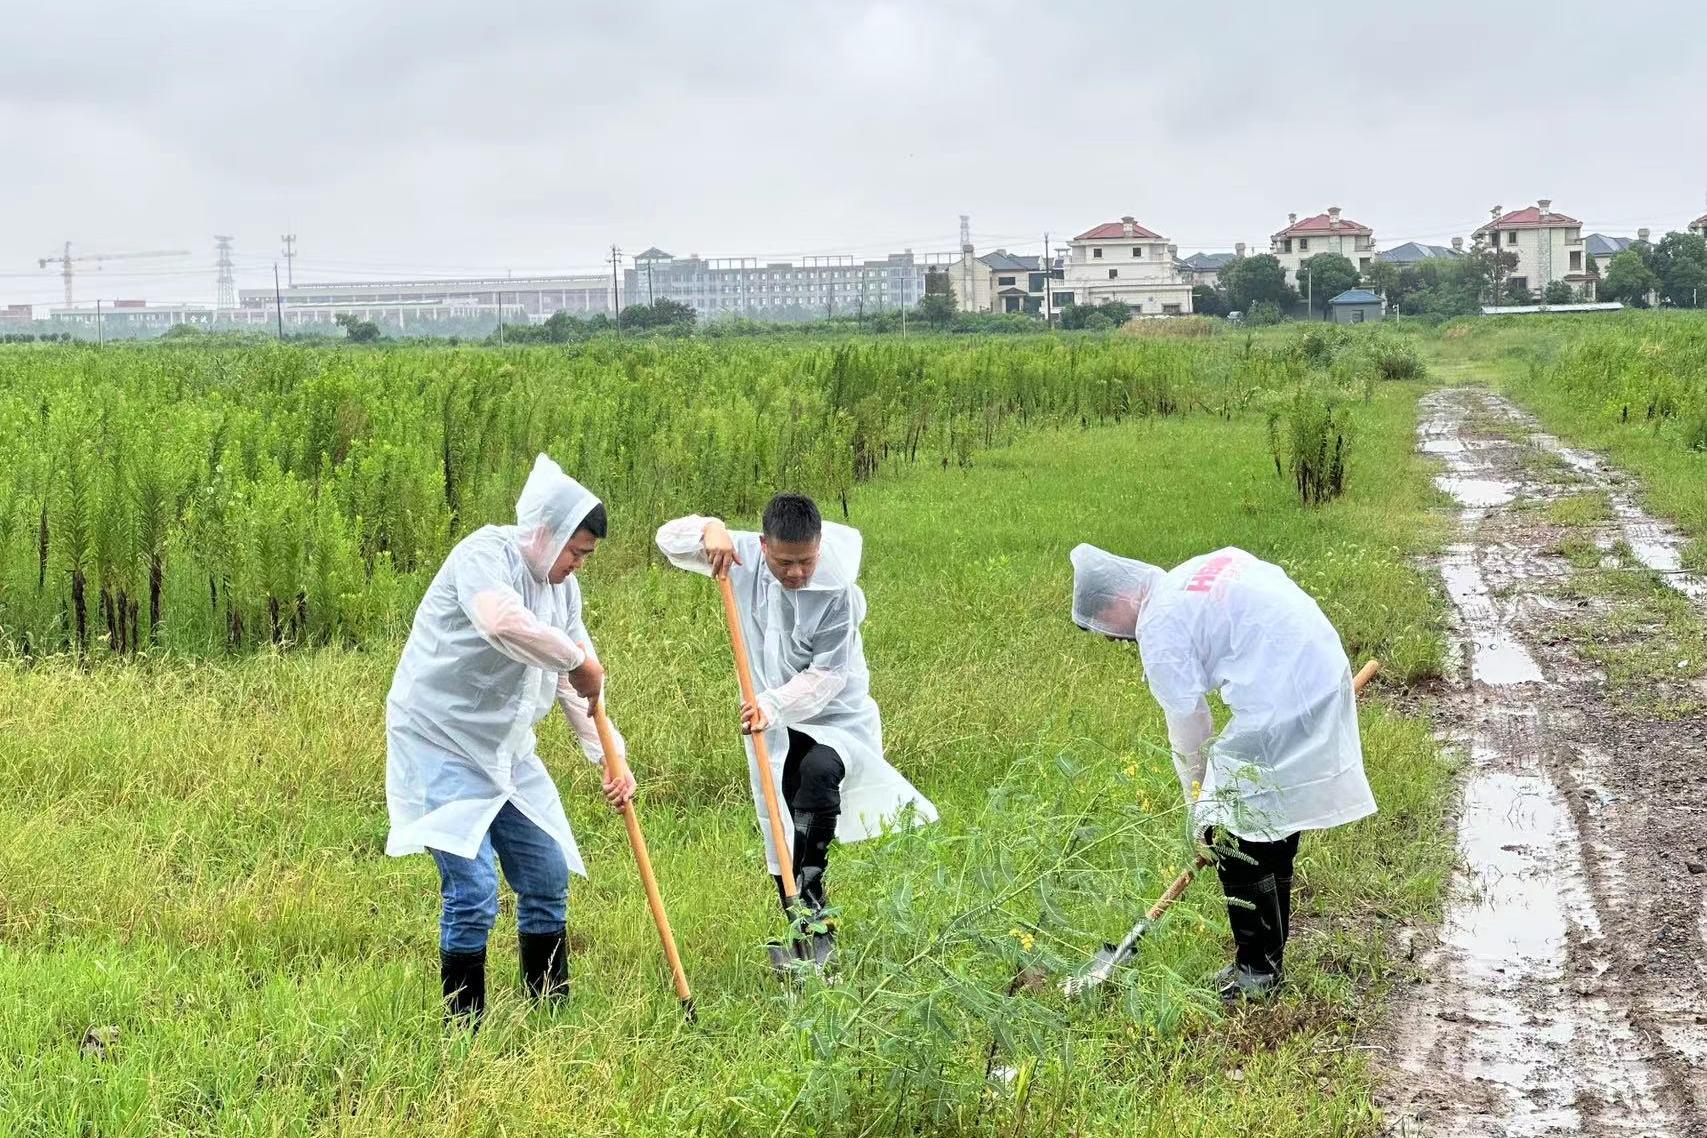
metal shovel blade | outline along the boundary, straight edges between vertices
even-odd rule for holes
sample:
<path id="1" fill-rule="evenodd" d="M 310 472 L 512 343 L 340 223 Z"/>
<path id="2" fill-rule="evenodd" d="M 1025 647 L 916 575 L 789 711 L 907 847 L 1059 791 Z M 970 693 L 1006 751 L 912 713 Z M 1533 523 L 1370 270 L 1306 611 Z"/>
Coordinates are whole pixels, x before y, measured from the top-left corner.
<path id="1" fill-rule="evenodd" d="M 1076 997 L 1108 981 L 1118 967 L 1130 960 L 1135 954 L 1136 945 L 1148 930 L 1149 922 L 1147 918 L 1140 921 L 1119 945 L 1106 944 L 1092 956 L 1087 968 L 1080 973 L 1065 980 L 1062 985 L 1062 992 L 1070 998 Z"/>

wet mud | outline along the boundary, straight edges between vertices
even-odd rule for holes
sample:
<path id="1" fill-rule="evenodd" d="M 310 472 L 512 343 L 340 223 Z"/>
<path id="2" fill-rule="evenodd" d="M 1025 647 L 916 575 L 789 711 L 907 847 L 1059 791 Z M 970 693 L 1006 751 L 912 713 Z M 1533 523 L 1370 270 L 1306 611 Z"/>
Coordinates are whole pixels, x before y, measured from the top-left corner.
<path id="1" fill-rule="evenodd" d="M 1555 585 L 1572 574 L 1544 503 L 1588 491 L 1605 494 L 1613 514 L 1593 535 L 1603 550 L 1623 541 L 1638 560 L 1707 612 L 1707 582 L 1681 569 L 1679 534 L 1640 509 L 1632 483 L 1597 457 L 1566 446 L 1507 401 L 1477 388 L 1450 388 L 1425 397 L 1418 447 L 1441 464 L 1436 484 L 1455 501 L 1460 534 L 1438 566 L 1453 612 L 1454 676 L 1428 706 L 1446 739 L 1466 759 L 1457 833 L 1460 862 L 1441 929 L 1418 953 L 1413 975 L 1382 1032 L 1383 1106 L 1389 1134 L 1424 1136 L 1707 1135 L 1707 872 L 1707 726 L 1701 718 L 1647 718 L 1610 693 L 1604 675 L 1575 650 L 1592 631 L 1593 607 L 1561 602 Z"/>

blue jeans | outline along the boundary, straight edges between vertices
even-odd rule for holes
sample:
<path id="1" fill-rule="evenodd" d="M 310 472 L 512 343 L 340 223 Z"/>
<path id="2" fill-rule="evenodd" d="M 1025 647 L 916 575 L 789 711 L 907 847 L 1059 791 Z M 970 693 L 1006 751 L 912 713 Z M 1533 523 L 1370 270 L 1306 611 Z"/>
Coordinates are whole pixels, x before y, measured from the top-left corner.
<path id="1" fill-rule="evenodd" d="M 475 952 L 484 948 L 498 914 L 498 862 L 517 897 L 517 924 L 521 933 L 554 933 L 566 927 L 568 868 L 559 844 L 508 801 L 495 817 L 475 857 L 464 858 L 431 848 L 442 878 L 441 949 L 451 952 Z"/>

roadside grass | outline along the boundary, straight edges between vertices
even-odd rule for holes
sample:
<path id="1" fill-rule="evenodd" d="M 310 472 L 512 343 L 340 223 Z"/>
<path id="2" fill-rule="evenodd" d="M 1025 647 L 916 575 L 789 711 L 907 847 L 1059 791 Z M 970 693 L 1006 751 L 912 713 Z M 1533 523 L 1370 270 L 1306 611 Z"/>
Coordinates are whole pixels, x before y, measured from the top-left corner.
<path id="1" fill-rule="evenodd" d="M 593 876 L 571 887 L 574 1000 L 558 1013 L 530 1010 L 517 998 L 510 896 L 491 945 L 492 1015 L 477 1039 L 445 1034 L 437 1021 L 436 876 L 428 858 L 385 859 L 383 699 L 396 651 L 311 651 L 227 661 L 150 657 L 130 666 L 0 665 L 0 1132 L 11 1134 L 497 1135 L 521 1130 L 558 1134 L 1374 1134 L 1373 1071 L 1355 1044 L 1360 1012 L 1389 981 L 1386 940 L 1398 922 L 1436 917 L 1454 854 L 1447 827 L 1451 770 L 1425 723 L 1384 706 L 1382 686 L 1440 674 L 1444 648 L 1440 599 L 1412 562 L 1444 539 L 1424 464 L 1413 452 L 1417 384 L 1382 384 L 1362 407 L 1346 497 L 1309 511 L 1274 472 L 1258 417 L 1143 420 L 1120 428 L 1036 434 L 960 469 L 914 471 L 855 490 L 851 519 L 866 535 L 867 643 L 890 756 L 941 808 L 942 823 L 832 852 L 831 894 L 844 916 L 842 982 L 791 992 L 765 974 L 761 942 L 779 931 L 736 741 L 728 648 L 712 586 L 658 566 L 585 572 L 590 623 L 611 673 L 613 711 L 631 742 L 644 828 L 701 1011 L 697 1027 L 680 1023 L 619 822 L 597 803 L 597 778 L 553 719 L 540 732 Z M 1192 854 L 1160 716 L 1145 691 L 1135 653 L 1072 628 L 1067 550 L 1084 540 L 1165 565 L 1231 543 L 1286 565 L 1341 630 L 1354 661 L 1379 655 L 1388 666 L 1360 713 L 1379 816 L 1303 842 L 1291 990 L 1275 1008 L 1222 1016 L 1202 984 L 1226 956 L 1225 918 L 1213 879 L 1199 883 L 1146 945 L 1139 965 L 1097 1000 L 1072 1005 L 1030 975 L 1062 969 L 1120 933 Z"/>
<path id="2" fill-rule="evenodd" d="M 1557 550 L 1573 568 L 1568 580 L 1554 592 L 1566 602 L 1587 602 L 1590 608 L 1557 625 L 1550 635 L 1569 638 L 1579 656 L 1601 668 L 1611 693 L 1627 712 L 1671 721 L 1707 712 L 1702 677 L 1707 675 L 1707 623 L 1692 603 L 1639 561 L 1622 539 L 1606 545 L 1596 540 L 1590 527 L 1568 531 Z"/>

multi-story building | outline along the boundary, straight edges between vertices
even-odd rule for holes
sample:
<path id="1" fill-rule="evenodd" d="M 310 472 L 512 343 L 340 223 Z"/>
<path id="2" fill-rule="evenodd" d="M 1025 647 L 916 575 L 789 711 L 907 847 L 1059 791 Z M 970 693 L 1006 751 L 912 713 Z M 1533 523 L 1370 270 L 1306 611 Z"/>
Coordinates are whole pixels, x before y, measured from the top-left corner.
<path id="1" fill-rule="evenodd" d="M 960 311 L 988 313 L 1019 313 L 1040 315 L 1059 306 L 1050 295 L 1062 274 L 1062 259 L 1056 257 L 1054 267 L 1046 266 L 1042 256 L 1014 254 L 1002 248 L 979 257 L 969 249 L 946 271 Z"/>
<path id="2" fill-rule="evenodd" d="M 1245 255 L 1246 245 L 1241 242 L 1236 244 L 1232 253 L 1214 253 L 1198 252 L 1182 259 L 1177 263 L 1181 274 L 1188 284 L 1214 286 L 1218 283 L 1220 273 L 1231 263 Z"/>
<path id="3" fill-rule="evenodd" d="M 0 307 L 0 330 L 27 330 L 34 320 L 34 310 L 32 304 L 10 304 Z"/>
<path id="4" fill-rule="evenodd" d="M 1508 212 L 1497 206 L 1492 209 L 1490 222 L 1474 232 L 1473 239 L 1479 247 L 1516 255 L 1517 264 L 1507 272 L 1505 279 L 1509 287 L 1527 289 L 1538 294 L 1554 281 L 1565 281 L 1580 289 L 1593 281 L 1594 274 L 1582 236 L 1581 221 L 1550 210 L 1550 199 L 1540 199 L 1535 206 Z"/>
<path id="5" fill-rule="evenodd" d="M 1062 307 L 1069 303 L 1088 306 L 1113 301 L 1126 305 L 1135 316 L 1188 315 L 1192 310 L 1192 286 L 1179 271 L 1176 245 L 1127 216 L 1116 222 L 1098 225 L 1070 241 L 1061 281 L 1055 288 L 1055 302 Z"/>
<path id="6" fill-rule="evenodd" d="M 488 320 L 495 323 L 501 311 L 506 322 L 540 322 L 559 311 L 582 317 L 613 313 L 612 281 L 607 275 L 591 274 L 554 276 L 308 283 L 279 290 L 284 324 L 291 326 L 332 323 L 340 313 L 404 328 L 439 321 Z M 241 323 L 264 324 L 276 320 L 274 289 L 241 289 L 234 320 Z"/>
<path id="7" fill-rule="evenodd" d="M 799 262 L 761 262 L 754 258 L 677 258 L 655 247 L 635 257 L 634 267 L 625 271 L 627 303 L 646 304 L 667 298 L 692 307 L 702 320 L 733 316 L 775 320 L 805 319 L 875 313 L 914 307 L 925 294 L 927 269 L 945 267 L 955 259 L 947 254 L 916 255 L 910 250 L 878 260 L 859 261 L 847 256 L 808 257 Z"/>
<path id="8" fill-rule="evenodd" d="M 1322 214 L 1300 220 L 1296 213 L 1288 214 L 1288 226 L 1271 236 L 1271 251 L 1285 271 L 1287 283 L 1299 288 L 1298 269 L 1309 257 L 1325 252 L 1337 253 L 1345 257 L 1360 273 L 1368 270 L 1377 253 L 1374 233 L 1371 228 L 1341 216 L 1341 207 L 1333 206 Z"/>
<path id="9" fill-rule="evenodd" d="M 1377 261 L 1403 266 L 1414 265 L 1426 260 L 1455 258 L 1463 256 L 1463 237 L 1454 237 L 1450 246 L 1435 245 L 1416 242 L 1407 242 L 1388 250 L 1384 250 L 1375 254 Z"/>
<path id="10" fill-rule="evenodd" d="M 1707 237 L 1707 213 L 1689 223 L 1687 228 L 1690 233 L 1700 236 Z"/>

